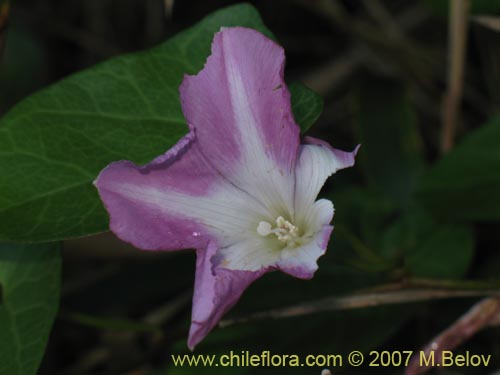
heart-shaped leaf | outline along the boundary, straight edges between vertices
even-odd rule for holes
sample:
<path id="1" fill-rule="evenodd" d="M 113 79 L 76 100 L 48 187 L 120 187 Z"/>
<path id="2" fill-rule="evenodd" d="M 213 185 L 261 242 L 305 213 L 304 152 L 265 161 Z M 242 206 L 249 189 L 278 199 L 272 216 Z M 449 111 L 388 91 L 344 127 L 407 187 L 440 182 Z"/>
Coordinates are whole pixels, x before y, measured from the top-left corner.
<path id="1" fill-rule="evenodd" d="M 13 240 L 36 241 L 51 241 L 106 231 L 108 219 L 92 183 L 101 169 L 113 161 L 127 159 L 139 163 L 146 163 L 175 144 L 188 131 L 179 102 L 178 88 L 184 75 L 197 73 L 202 67 L 209 53 L 213 36 L 221 27 L 242 26 L 253 28 L 271 36 L 270 32 L 263 24 L 257 11 L 251 5 L 243 4 L 224 9 L 209 16 L 196 25 L 153 49 L 116 58 L 74 75 L 24 100 L 6 115 L 0 124 L 0 238 Z M 298 122 L 305 130 L 321 112 L 321 99 L 303 86 L 297 85 L 292 87 L 294 113 Z"/>
<path id="2" fill-rule="evenodd" d="M 42 358 L 59 302 L 61 265 L 58 244 L 28 245 L 0 244 L 0 286 L 1 290 L 0 309 L 0 374 L 17 375 L 25 375 L 36 374 Z"/>

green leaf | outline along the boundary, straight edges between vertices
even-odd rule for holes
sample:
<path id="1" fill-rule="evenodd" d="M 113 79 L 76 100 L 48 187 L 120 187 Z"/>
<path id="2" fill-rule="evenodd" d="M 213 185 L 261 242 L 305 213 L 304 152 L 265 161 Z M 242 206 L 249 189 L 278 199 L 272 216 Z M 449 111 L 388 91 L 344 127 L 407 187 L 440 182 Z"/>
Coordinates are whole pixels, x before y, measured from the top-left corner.
<path id="1" fill-rule="evenodd" d="M 60 275 L 61 265 L 58 244 L 28 245 L 0 244 L 0 284 L 2 291 L 2 298 L 0 302 L 0 374 L 11 375 L 23 375 L 36 374 L 41 360 L 58 307 L 60 287 Z"/>
<path id="2" fill-rule="evenodd" d="M 106 330 L 136 332 L 149 332 L 160 331 L 161 327 L 155 325 L 132 320 L 127 318 L 117 317 L 105 317 L 79 313 L 70 313 L 65 316 L 65 318 L 79 324 L 94 328 Z"/>
<path id="3" fill-rule="evenodd" d="M 335 263 L 341 263 L 350 256 L 350 264 L 359 268 L 363 266 L 365 274 L 383 272 L 387 275 L 397 276 L 402 272 L 414 277 L 443 278 L 455 279 L 464 276 L 470 265 L 474 254 L 474 235 L 470 226 L 458 223 L 437 221 L 428 212 L 417 206 L 412 205 L 398 216 L 389 203 L 369 190 L 347 189 L 331 199 L 336 203 L 335 229 L 332 236 L 336 245 L 334 253 L 340 256 L 338 246 L 340 240 L 346 241 L 347 251 L 340 249 L 340 253 L 345 252 L 345 257 L 336 258 Z M 356 250 L 359 245 L 365 247 L 365 251 Z"/>
<path id="4" fill-rule="evenodd" d="M 4 117 L 0 125 L 0 238 L 29 241 L 50 241 L 106 231 L 108 219 L 92 183 L 101 169 L 113 161 L 127 159 L 140 164 L 146 163 L 172 146 L 187 132 L 179 101 L 178 88 L 185 74 L 194 74 L 202 68 L 209 52 L 213 35 L 223 26 L 247 26 L 271 35 L 263 24 L 257 11 L 251 5 L 243 4 L 224 9 L 209 16 L 193 27 L 181 33 L 154 49 L 113 59 L 70 77 L 23 101 Z M 293 86 L 295 102 L 293 106 L 297 120 L 307 128 L 320 109 L 317 97 L 301 86 Z"/>
<path id="5" fill-rule="evenodd" d="M 472 260 L 474 252 L 474 235 L 472 230 L 469 226 L 460 224 L 435 222 L 428 214 L 422 211 L 411 211 L 403 216 L 384 232 L 382 244 L 382 250 L 385 256 L 398 260 L 404 265 L 405 272 L 415 277 L 450 279 L 460 278 L 464 276 Z"/>
<path id="6" fill-rule="evenodd" d="M 437 227 L 423 243 L 412 253 L 407 255 L 406 260 L 408 269 L 414 276 L 429 278 L 456 279 L 464 277 L 472 260 L 474 252 L 474 238 L 472 229 L 466 225 L 454 224 Z"/>
<path id="7" fill-rule="evenodd" d="M 296 122 L 299 124 L 303 133 L 309 129 L 316 121 L 322 112 L 323 110 L 323 98 L 304 85 L 298 82 L 292 82 L 288 87 L 291 94 L 292 104 L 292 108 Z"/>
<path id="8" fill-rule="evenodd" d="M 397 206 L 386 196 L 366 188 L 367 187 L 359 188 L 351 186 L 326 196 L 335 204 L 335 215 L 334 222 L 336 235 L 343 235 L 336 230 L 340 228 L 342 233 L 342 228 L 348 228 L 352 231 L 368 246 L 374 249 L 378 247 L 381 235 L 386 229 L 387 225 L 397 213 Z"/>
<path id="9" fill-rule="evenodd" d="M 465 220 L 500 220 L 500 214 L 500 165 L 500 118 L 496 118 L 472 133 L 458 145 L 447 155 L 434 166 L 424 178 L 418 190 L 417 195 L 430 210 L 440 217 Z"/>
<path id="10" fill-rule="evenodd" d="M 360 130 L 362 147 L 360 155 L 366 176 L 373 186 L 392 200 L 402 206 L 407 205 L 412 194 L 417 180 L 421 173 L 424 165 L 415 112 L 408 98 L 404 88 L 398 83 L 385 79 L 366 78 L 361 84 L 356 96 L 357 110 L 357 122 Z"/>

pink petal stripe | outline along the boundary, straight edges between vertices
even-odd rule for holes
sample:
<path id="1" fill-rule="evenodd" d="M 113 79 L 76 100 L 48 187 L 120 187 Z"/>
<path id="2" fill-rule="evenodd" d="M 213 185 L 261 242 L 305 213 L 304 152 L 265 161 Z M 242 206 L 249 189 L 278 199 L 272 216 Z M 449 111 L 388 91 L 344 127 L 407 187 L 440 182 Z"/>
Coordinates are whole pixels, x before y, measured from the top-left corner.
<path id="1" fill-rule="evenodd" d="M 194 196 L 198 196 L 206 194 L 220 178 L 201 156 L 194 141 L 195 136 L 193 129 L 189 134 L 180 140 L 174 147 L 145 166 L 140 167 L 129 161 L 119 161 L 110 164 L 102 171 L 94 183 L 110 216 L 110 229 L 121 239 L 128 242 L 141 249 L 148 250 L 176 250 L 188 248 L 204 248 L 211 238 L 204 227 L 188 216 L 184 217 L 174 212 L 170 213 L 165 212 L 162 207 L 151 204 L 146 204 L 140 193 L 133 194 L 123 188 L 133 186 L 140 192 L 152 187 L 174 191 Z"/>
<path id="2" fill-rule="evenodd" d="M 212 46 L 212 53 L 202 71 L 198 75 L 185 77 L 180 89 L 183 111 L 188 122 L 196 128 L 198 140 L 202 151 L 220 173 L 237 186 L 267 204 L 293 205 L 292 200 L 293 190 L 286 188 L 293 183 L 293 171 L 299 145 L 299 128 L 294 121 L 290 101 L 290 95 L 283 78 L 284 61 L 284 50 L 274 42 L 255 30 L 237 27 L 223 30 L 216 34 Z"/>
<path id="3" fill-rule="evenodd" d="M 217 267 L 213 265 L 213 260 L 217 250 L 217 246 L 211 242 L 206 250 L 197 250 L 197 257 L 195 286 L 193 298 L 192 321 L 189 334 L 188 345 L 191 350 L 210 332 L 220 319 L 239 299 L 246 288 L 254 281 L 268 271 L 264 269 L 257 272 L 237 271 L 233 271 Z"/>

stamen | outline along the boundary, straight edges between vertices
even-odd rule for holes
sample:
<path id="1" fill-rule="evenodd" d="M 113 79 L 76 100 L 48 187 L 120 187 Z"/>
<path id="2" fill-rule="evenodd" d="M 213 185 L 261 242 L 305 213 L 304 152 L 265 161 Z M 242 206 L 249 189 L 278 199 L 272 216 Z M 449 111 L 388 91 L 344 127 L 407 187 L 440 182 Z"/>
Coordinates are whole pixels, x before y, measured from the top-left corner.
<path id="1" fill-rule="evenodd" d="M 259 222 L 257 229 L 257 233 L 263 237 L 267 236 L 272 233 L 276 234 L 277 239 L 284 243 L 288 246 L 294 246 L 298 243 L 299 231 L 298 227 L 297 227 L 287 220 L 280 216 L 276 220 L 276 227 L 277 228 L 273 229 L 271 224 L 265 221 Z"/>

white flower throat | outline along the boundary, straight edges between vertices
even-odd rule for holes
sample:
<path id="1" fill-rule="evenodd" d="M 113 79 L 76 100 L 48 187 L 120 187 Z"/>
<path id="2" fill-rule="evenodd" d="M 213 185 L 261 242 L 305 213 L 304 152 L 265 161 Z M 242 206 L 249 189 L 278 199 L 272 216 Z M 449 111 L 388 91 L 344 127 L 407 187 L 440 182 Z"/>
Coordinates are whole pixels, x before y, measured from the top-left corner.
<path id="1" fill-rule="evenodd" d="M 276 220 L 276 226 L 273 230 L 273 226 L 269 222 L 265 221 L 260 221 L 256 229 L 258 234 L 265 237 L 271 234 L 275 235 L 279 241 L 283 242 L 287 247 L 292 248 L 300 245 L 299 228 L 283 217 L 279 216 Z"/>

